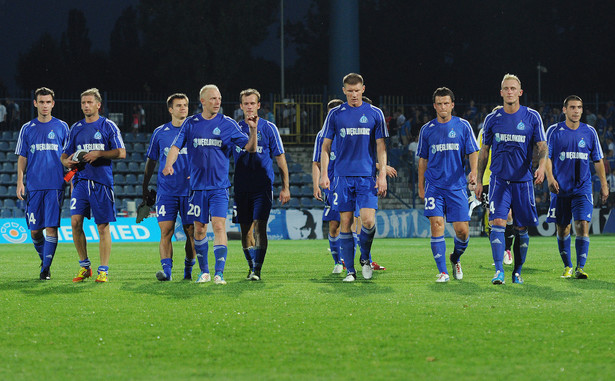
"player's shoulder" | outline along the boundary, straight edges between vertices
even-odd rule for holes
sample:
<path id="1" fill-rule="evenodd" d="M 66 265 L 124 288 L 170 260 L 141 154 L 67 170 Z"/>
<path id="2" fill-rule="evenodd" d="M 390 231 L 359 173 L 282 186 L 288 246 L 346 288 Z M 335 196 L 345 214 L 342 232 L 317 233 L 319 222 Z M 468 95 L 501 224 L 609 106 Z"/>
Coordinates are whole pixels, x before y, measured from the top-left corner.
<path id="1" fill-rule="evenodd" d="M 119 128 L 116 123 L 112 120 L 108 118 L 104 117 L 100 117 L 100 122 L 101 126 L 106 126 L 104 127 L 109 128 L 120 131 L 119 130 Z"/>
<path id="2" fill-rule="evenodd" d="M 542 119 L 539 112 L 530 107 L 526 106 L 520 106 L 524 108 L 526 113 L 531 116 L 542 122 Z"/>
<path id="3" fill-rule="evenodd" d="M 455 122 L 456 124 L 460 125 L 465 128 L 469 128 L 472 129 L 471 123 L 467 120 L 466 119 L 455 116 L 452 116 L 452 118 Z"/>
<path id="4" fill-rule="evenodd" d="M 74 128 L 74 130 L 77 130 L 81 128 L 85 125 L 85 119 L 82 119 L 74 123 L 71 127 L 71 132 Z"/>

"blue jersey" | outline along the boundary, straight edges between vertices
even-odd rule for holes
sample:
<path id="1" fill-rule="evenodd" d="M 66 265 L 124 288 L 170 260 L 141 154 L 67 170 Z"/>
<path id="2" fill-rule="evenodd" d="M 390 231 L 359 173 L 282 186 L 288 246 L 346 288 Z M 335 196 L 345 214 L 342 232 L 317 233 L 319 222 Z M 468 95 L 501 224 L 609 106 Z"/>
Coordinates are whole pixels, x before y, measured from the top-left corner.
<path id="1" fill-rule="evenodd" d="M 187 146 L 190 171 L 190 184 L 191 190 L 204 190 L 225 189 L 230 187 L 229 174 L 229 160 L 231 151 L 235 145 L 244 148 L 248 141 L 248 136 L 242 132 L 238 124 L 232 119 L 220 114 L 209 120 L 203 118 L 201 114 L 197 114 L 185 119 L 180 131 L 172 145 L 181 148 Z"/>
<path id="2" fill-rule="evenodd" d="M 53 117 L 49 122 L 43 123 L 35 119 L 23 125 L 18 138 L 15 154 L 27 158 L 26 177 L 26 186 L 28 191 L 33 191 L 51 189 L 63 189 L 64 181 L 63 179 L 64 169 L 60 159 L 63 147 L 68 139 L 69 132 L 67 123 Z"/>
<path id="3" fill-rule="evenodd" d="M 484 124 L 483 144 L 489 145 L 491 150 L 491 172 L 498 177 L 508 181 L 522 182 L 533 180 L 532 165 L 533 145 L 546 140 L 542 121 L 537 111 L 521 105 L 519 110 L 512 114 L 508 114 L 501 108 L 489 114 L 486 118 Z"/>
<path id="4" fill-rule="evenodd" d="M 321 129 L 317 135 L 315 141 L 313 157 L 313 161 L 320 163 L 321 159 L 322 144 L 324 140 L 324 135 L 323 137 L 324 129 Z M 332 143 L 331 147 L 330 158 L 328 168 L 328 176 L 330 181 L 332 182 L 335 175 L 334 172 L 336 155 L 335 154 L 335 137 Z"/>
<path id="5" fill-rule="evenodd" d="M 99 119 L 91 123 L 86 123 L 84 119 L 74 124 L 71 128 L 68 141 L 65 146 L 63 152 L 69 156 L 78 150 L 95 151 L 108 151 L 121 148 L 125 148 L 119 128 L 113 121 L 101 116 Z M 112 160 L 104 158 L 99 158 L 92 163 L 86 163 L 84 168 L 76 173 L 73 179 L 74 183 L 80 180 L 90 180 L 111 187 L 113 186 Z"/>
<path id="6" fill-rule="evenodd" d="M 177 160 L 173 165 L 174 175 L 165 176 L 161 173 L 166 164 L 166 157 L 171 146 L 180 131 L 180 127 L 175 127 L 170 121 L 154 130 L 147 152 L 147 157 L 152 160 L 159 161 L 158 177 L 157 184 L 157 193 L 161 195 L 182 196 L 189 196 L 189 178 L 190 174 L 188 164 L 187 148 L 182 148 L 179 153 Z"/>
<path id="7" fill-rule="evenodd" d="M 257 127 L 257 151 L 254 153 L 249 153 L 237 145 L 233 151 L 235 165 L 234 186 L 235 192 L 256 192 L 264 190 L 270 191 L 273 189 L 274 177 L 274 173 L 272 165 L 272 157 L 284 154 L 284 147 L 277 127 L 272 123 L 259 117 Z M 248 124 L 242 120 L 238 123 L 243 133 L 249 135 L 250 132 Z"/>
<path id="8" fill-rule="evenodd" d="M 561 196 L 592 194 L 592 178 L 590 165 L 590 161 L 599 161 L 604 157 L 596 131 L 593 127 L 581 122 L 579 126 L 576 130 L 570 129 L 565 122 L 560 122 L 549 127 L 546 133 L 549 152 L 549 157 L 552 161 L 553 175 L 559 184 Z"/>
<path id="9" fill-rule="evenodd" d="M 328 114 L 323 127 L 324 137 L 336 141 L 336 159 L 335 168 L 338 176 L 374 176 L 376 171 L 376 140 L 389 137 L 383 113 L 380 109 L 364 102 L 358 107 L 352 107 L 345 103 L 332 109 Z"/>
<path id="10" fill-rule="evenodd" d="M 431 184 L 439 188 L 454 189 L 466 188 L 467 183 L 464 166 L 465 156 L 478 151 L 478 144 L 474 136 L 471 125 L 466 120 L 453 116 L 451 120 L 446 123 L 440 123 L 435 119 L 424 125 L 420 131 L 417 152 L 418 156 L 429 161 L 425 175 L 425 179 Z"/>

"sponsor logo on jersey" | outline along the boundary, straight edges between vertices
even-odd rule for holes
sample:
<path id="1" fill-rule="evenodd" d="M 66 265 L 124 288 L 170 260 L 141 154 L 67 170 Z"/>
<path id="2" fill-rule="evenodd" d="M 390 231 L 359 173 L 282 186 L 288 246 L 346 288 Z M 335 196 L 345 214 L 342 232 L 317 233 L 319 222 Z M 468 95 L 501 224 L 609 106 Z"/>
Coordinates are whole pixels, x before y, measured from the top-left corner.
<path id="1" fill-rule="evenodd" d="M 360 118 L 359 122 L 363 124 L 369 123 L 368 122 L 368 118 L 364 115 Z"/>
<path id="2" fill-rule="evenodd" d="M 216 135 L 220 135 L 221 131 L 220 131 L 219 127 L 217 127 L 213 130 L 213 134 Z"/>
<path id="3" fill-rule="evenodd" d="M 564 159 L 579 160 L 577 159 L 584 160 L 588 160 L 589 155 L 588 153 L 578 152 L 561 152 L 559 156 L 559 159 L 563 161 Z"/>
<path id="4" fill-rule="evenodd" d="M 587 147 L 586 146 L 586 144 L 583 138 L 582 138 L 580 142 L 578 143 L 578 147 L 583 148 Z"/>
<path id="5" fill-rule="evenodd" d="M 53 130 L 51 130 L 48 135 L 48 138 L 51 139 L 55 139 L 55 134 Z"/>
<path id="6" fill-rule="evenodd" d="M 99 150 L 104 151 L 105 149 L 105 145 L 100 143 L 89 143 L 87 144 L 77 145 L 77 150 L 87 150 L 85 151 Z"/>
<path id="7" fill-rule="evenodd" d="M 449 151 L 458 151 L 459 149 L 459 144 L 457 143 L 448 143 L 444 144 L 440 144 L 432 145 L 431 148 L 431 152 L 434 154 L 438 152 Z"/>
<path id="8" fill-rule="evenodd" d="M 196 148 L 200 146 L 210 146 L 221 147 L 222 145 L 222 140 L 218 139 L 197 138 L 193 138 L 193 146 Z"/>
<path id="9" fill-rule="evenodd" d="M 451 138 L 455 138 L 456 136 L 456 134 L 454 130 L 452 128 L 451 130 L 448 134 L 448 137 Z"/>
<path id="10" fill-rule="evenodd" d="M 371 131 L 370 128 L 342 128 L 339 135 L 343 137 L 347 135 L 349 136 L 362 135 L 370 135 Z"/>
<path id="11" fill-rule="evenodd" d="M 58 144 L 50 143 L 41 143 L 33 145 L 32 145 L 30 149 L 30 150 L 33 154 L 35 150 L 38 151 L 57 151 L 59 150 L 59 146 Z"/>
<path id="12" fill-rule="evenodd" d="M 495 136 L 495 140 L 498 142 L 510 142 L 525 143 L 526 141 L 526 137 L 525 135 L 505 134 L 496 133 Z"/>
<path id="13" fill-rule="evenodd" d="M 522 122 L 524 121 L 520 121 L 516 127 L 518 131 L 519 129 L 520 131 L 525 130 L 525 124 Z"/>

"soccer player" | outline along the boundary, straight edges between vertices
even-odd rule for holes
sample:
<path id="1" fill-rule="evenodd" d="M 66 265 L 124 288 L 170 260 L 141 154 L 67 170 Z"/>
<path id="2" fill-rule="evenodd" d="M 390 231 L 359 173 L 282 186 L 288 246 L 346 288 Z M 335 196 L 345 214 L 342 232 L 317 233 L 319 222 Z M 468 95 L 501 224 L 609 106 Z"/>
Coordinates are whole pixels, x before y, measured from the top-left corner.
<path id="1" fill-rule="evenodd" d="M 510 208 L 513 214 L 515 227 L 519 232 L 520 252 L 515 254 L 512 278 L 513 283 L 524 283 L 520 275 L 529 248 L 529 238 L 527 226 L 536 226 L 538 222 L 532 179 L 535 178 L 536 184 L 543 184 L 546 162 L 547 148 L 542 121 L 538 112 L 525 106 L 521 106 L 519 100 L 523 92 L 519 78 L 511 74 L 506 74 L 502 79 L 500 94 L 503 99 L 503 108 L 490 113 L 486 118 L 484 124 L 484 137 L 478 160 L 478 178 L 482 178 L 487 165 L 490 149 L 492 157 L 488 199 L 492 226 L 490 237 L 492 251 L 496 272 L 492 280 L 492 284 L 504 284 L 503 263 L 506 221 Z M 538 148 L 539 166 L 532 176 L 532 158 L 534 146 Z M 478 181 L 475 192 L 478 198 L 482 199 L 482 181 Z"/>
<path id="2" fill-rule="evenodd" d="M 379 108 L 363 102 L 362 98 L 365 88 L 362 76 L 351 72 L 343 78 L 343 91 L 348 101 L 332 109 L 328 114 L 323 127 L 324 139 L 321 152 L 321 173 L 320 184 L 323 189 L 333 188 L 333 209 L 340 212 L 340 252 L 348 271 L 344 281 L 351 282 L 357 278 L 354 263 L 354 241 L 351 230 L 354 209 L 359 207 L 362 226 L 360 241 L 362 274 L 365 279 L 372 279 L 373 270 L 369 262 L 369 255 L 375 233 L 375 211 L 378 206 L 378 196 L 385 197 L 387 189 L 386 170 L 387 156 L 385 140 L 389 135 L 383 113 Z M 333 183 L 329 180 L 328 169 L 333 138 L 336 138 L 335 157 L 335 175 Z M 381 169 L 376 177 L 376 160 Z"/>
<path id="3" fill-rule="evenodd" d="M 454 250 L 449 256 L 452 266 L 453 278 L 460 280 L 464 277 L 459 259 L 467 248 L 469 241 L 469 206 L 467 192 L 468 180 L 472 188 L 476 183 L 476 173 L 479 148 L 470 124 L 468 121 L 452 115 L 455 100 L 453 92 L 444 86 L 435 90 L 432 98 L 437 117 L 423 126 L 420 131 L 417 153 L 419 157 L 418 170 L 418 187 L 419 197 L 425 201 L 424 215 L 429 218 L 431 229 L 431 248 L 439 273 L 436 283 L 449 282 L 446 260 L 446 244 L 444 238 L 444 215 L 448 223 L 452 222 L 455 231 Z M 470 172 L 466 181 L 464 166 L 465 156 L 469 156 Z"/>
<path id="4" fill-rule="evenodd" d="M 51 276 L 50 269 L 57 247 L 58 237 L 57 230 L 60 225 L 61 211 L 64 195 L 63 167 L 60 158 L 63 147 L 68 137 L 69 132 L 67 123 L 50 115 L 55 104 L 53 90 L 42 86 L 35 91 L 34 106 L 37 110 L 37 118 L 23 125 L 20 131 L 15 152 L 18 157 L 16 195 L 21 200 L 26 199 L 26 217 L 34 246 L 41 260 L 40 280 L 49 280 Z M 27 184 L 24 186 L 24 172 L 27 176 Z M 45 228 L 46 236 L 42 235 Z"/>
<path id="5" fill-rule="evenodd" d="M 261 279 L 261 272 L 268 246 L 267 225 L 272 206 L 274 174 L 271 159 L 275 157 L 280 173 L 282 184 L 279 196 L 279 200 L 283 205 L 290 200 L 289 179 L 289 174 L 282 141 L 276 125 L 257 116 L 260 108 L 260 93 L 254 89 L 245 89 L 240 94 L 240 105 L 244 118 L 239 124 L 240 128 L 246 135 L 250 134 L 250 127 L 247 120 L 256 120 L 257 145 L 256 152 L 250 153 L 238 146 L 233 150 L 235 164 L 234 185 L 234 197 L 237 215 L 236 220 L 240 224 L 243 250 L 249 266 L 249 271 L 247 279 L 257 281 Z"/>
<path id="6" fill-rule="evenodd" d="M 148 185 L 159 160 L 156 206 L 157 219 L 161 232 L 161 238 L 159 247 L 162 270 L 156 273 L 157 280 L 168 281 L 172 279 L 173 255 L 172 239 L 174 232 L 176 218 L 180 215 L 184 231 L 187 238 L 185 246 L 184 280 L 192 279 L 192 268 L 195 262 L 193 217 L 188 215 L 189 179 L 189 172 L 187 152 L 186 147 L 179 152 L 177 160 L 174 164 L 174 174 L 170 176 L 163 176 L 162 171 L 166 162 L 166 156 L 171 145 L 180 131 L 180 127 L 188 115 L 188 97 L 181 93 L 175 93 L 167 98 L 167 107 L 171 117 L 171 121 L 155 129 L 148 148 L 142 188 L 144 200 L 149 194 Z"/>
<path id="7" fill-rule="evenodd" d="M 564 101 L 562 110 L 565 115 L 565 120 L 549 127 L 546 134 L 547 138 L 549 157 L 546 168 L 547 179 L 551 193 L 551 199 L 547 222 L 556 222 L 558 248 L 565 267 L 562 278 L 572 278 L 573 267 L 571 259 L 571 239 L 570 234 L 572 218 L 575 222 L 575 229 L 577 236 L 575 242 L 577 265 L 573 276 L 578 279 L 587 279 L 588 275 L 584 270 L 589 250 L 589 223 L 592 219 L 593 209 L 592 176 L 590 169 L 590 160 L 594 162 L 594 166 L 601 183 L 601 202 L 605 203 L 609 195 L 609 189 L 607 184 L 602 150 L 596 130 L 591 126 L 580 122 L 583 111 L 583 103 L 581 98 L 575 95 L 570 95 Z"/>
<path id="8" fill-rule="evenodd" d="M 86 117 L 72 126 L 61 157 L 63 165 L 69 168 L 79 165 L 78 161 L 73 160 L 73 154 L 79 150 L 88 151 L 83 158 L 85 164 L 84 168 L 76 173 L 73 178 L 73 188 L 70 205 L 73 239 L 79 258 L 80 270 L 72 282 L 81 282 L 92 275 L 91 263 L 88 257 L 86 237 L 83 228 L 84 217 L 90 218 L 93 216 L 98 229 L 100 262 L 96 282 L 108 282 L 108 268 L 111 246 L 111 239 L 109 223 L 116 221 L 113 185 L 112 160 L 126 158 L 126 152 L 119 128 L 113 121 L 99 115 L 102 100 L 99 90 L 94 87 L 81 93 L 81 109 Z"/>
<path id="9" fill-rule="evenodd" d="M 228 190 L 230 183 L 228 178 L 229 170 L 229 157 L 234 146 L 244 148 L 249 152 L 256 152 L 257 122 L 255 117 L 246 119 L 251 130 L 249 137 L 241 131 L 240 127 L 234 120 L 219 113 L 221 102 L 221 95 L 217 86 L 209 84 L 202 87 L 199 94 L 203 112 L 187 118 L 184 122 L 168 153 L 163 175 L 173 175 L 175 171 L 173 166 L 182 148 L 187 147 L 190 172 L 190 187 L 191 191 L 188 214 L 194 219 L 194 230 L 195 250 L 201 271 L 197 283 L 209 282 L 211 279 L 207 257 L 208 247 L 207 234 L 207 225 L 211 219 L 214 235 L 214 255 L 216 259 L 214 279 L 214 284 L 226 285 L 223 274 L 227 256 L 227 237 L 225 225 L 229 199 Z"/>

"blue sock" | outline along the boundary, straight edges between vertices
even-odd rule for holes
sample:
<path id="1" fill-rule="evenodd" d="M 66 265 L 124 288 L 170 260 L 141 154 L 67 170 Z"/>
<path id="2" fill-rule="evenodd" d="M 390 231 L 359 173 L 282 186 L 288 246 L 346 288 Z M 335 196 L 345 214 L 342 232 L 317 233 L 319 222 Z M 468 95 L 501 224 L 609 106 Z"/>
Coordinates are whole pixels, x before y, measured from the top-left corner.
<path id="1" fill-rule="evenodd" d="M 161 263 L 163 271 L 164 272 L 167 279 L 171 279 L 172 270 L 173 262 L 171 258 L 164 258 L 166 259 L 161 259 Z"/>
<path id="2" fill-rule="evenodd" d="M 503 264 L 503 260 L 505 245 L 505 227 L 497 226 L 493 225 L 491 229 L 490 239 L 491 243 L 492 255 L 494 262 L 496 271 L 504 272 Z"/>
<path id="3" fill-rule="evenodd" d="M 195 240 L 195 244 L 196 258 L 198 261 L 201 272 L 205 273 L 209 273 L 208 260 L 208 241 L 207 236 L 201 240 Z"/>
<path id="4" fill-rule="evenodd" d="M 589 237 L 577 236 L 575 241 L 575 245 L 577 258 L 577 267 L 582 268 L 584 267 L 587 259 L 590 241 Z"/>
<path id="5" fill-rule="evenodd" d="M 328 236 L 331 254 L 333 258 L 335 264 L 337 264 L 341 263 L 339 252 L 340 249 L 339 236 L 333 237 L 330 235 Z"/>
<path id="6" fill-rule="evenodd" d="M 373 241 L 375 235 L 376 227 L 375 225 L 370 228 L 362 227 L 361 232 L 359 236 L 359 244 L 361 251 L 361 262 L 369 262 L 369 256 L 371 249 Z"/>
<path id="7" fill-rule="evenodd" d="M 573 266 L 571 260 L 571 249 L 570 251 L 571 243 L 571 238 L 570 233 L 564 238 L 557 237 L 558 247 L 562 260 L 565 266 L 572 268 Z"/>
<path id="8" fill-rule="evenodd" d="M 515 256 L 514 273 L 521 273 L 522 267 L 525 261 L 526 257 L 529 247 L 529 235 L 527 229 L 523 231 L 519 231 L 519 236 L 520 244 L 519 256 Z"/>
<path id="9" fill-rule="evenodd" d="M 98 272 L 104 272 L 108 273 L 108 271 L 109 267 L 107 266 L 102 266 L 102 265 L 98 267 Z"/>
<path id="10" fill-rule="evenodd" d="M 252 271 L 254 267 L 253 260 L 252 251 L 253 253 L 253 248 L 251 247 L 247 248 L 243 248 L 244 255 L 249 266 L 250 271 Z"/>
<path id="11" fill-rule="evenodd" d="M 454 238 L 454 249 L 451 260 L 455 263 L 459 262 L 460 258 L 460 257 L 465 251 L 469 243 L 469 235 L 468 238 L 467 237 L 465 241 L 460 240 L 456 235 Z"/>
<path id="12" fill-rule="evenodd" d="M 223 271 L 224 271 L 227 255 L 227 246 L 225 245 L 215 245 L 214 248 L 214 255 L 216 260 L 215 265 L 215 275 L 222 275 Z M 255 265 L 256 267 L 256 262 Z M 262 267 L 262 262 L 261 265 Z"/>
<path id="13" fill-rule="evenodd" d="M 254 270 L 259 272 L 262 268 L 266 254 L 266 249 L 265 249 L 261 247 L 255 247 L 254 250 L 255 257 L 254 262 Z"/>
<path id="14" fill-rule="evenodd" d="M 48 269 L 51 265 L 57 247 L 58 241 L 58 237 L 47 236 L 44 243 L 43 258 L 43 265 L 41 271 L 44 269 Z"/>
<path id="15" fill-rule="evenodd" d="M 41 261 L 42 263 L 44 260 L 44 250 L 45 240 L 46 239 L 42 238 L 39 240 L 35 240 L 33 237 L 33 242 L 35 249 L 38 254 Z"/>
<path id="16" fill-rule="evenodd" d="M 88 257 L 84 260 L 79 260 L 79 264 L 81 268 L 82 267 L 86 268 L 86 269 L 91 267 L 91 263 Z"/>
<path id="17" fill-rule="evenodd" d="M 356 273 L 354 265 L 355 249 L 355 242 L 351 233 L 340 233 L 339 236 L 340 248 L 340 252 L 341 256 L 344 260 L 345 265 L 349 274 L 352 273 Z"/>
<path id="18" fill-rule="evenodd" d="M 444 236 L 434 237 L 433 235 L 431 238 L 431 245 L 432 253 L 438 269 L 438 273 L 444 273 L 448 274 L 446 264 L 446 255 L 445 257 L 446 249 L 446 245 L 445 241 Z"/>
<path id="19" fill-rule="evenodd" d="M 196 260 L 194 259 L 185 258 L 184 265 L 185 265 L 184 270 L 184 278 L 187 279 L 191 279 L 192 275 L 192 269 L 196 262 Z"/>
<path id="20" fill-rule="evenodd" d="M 359 235 L 355 232 L 352 232 L 355 247 L 360 245 Z"/>

